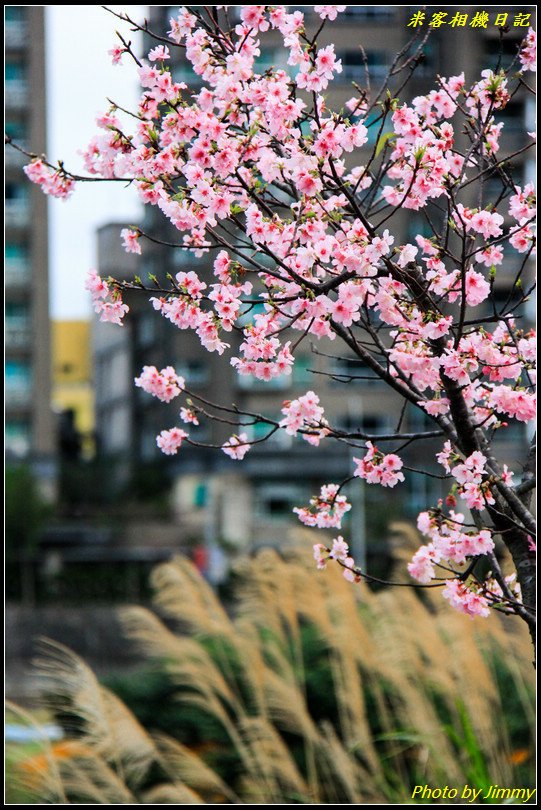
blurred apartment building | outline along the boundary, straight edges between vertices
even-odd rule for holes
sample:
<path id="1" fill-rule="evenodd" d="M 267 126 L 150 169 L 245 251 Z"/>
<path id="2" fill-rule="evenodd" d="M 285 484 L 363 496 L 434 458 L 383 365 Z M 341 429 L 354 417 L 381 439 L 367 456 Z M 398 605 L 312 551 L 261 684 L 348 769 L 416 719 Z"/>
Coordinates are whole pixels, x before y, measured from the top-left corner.
<path id="1" fill-rule="evenodd" d="M 5 425 L 7 462 L 29 463 L 45 495 L 54 495 L 56 439 L 54 418 L 51 408 L 51 373 L 48 298 L 48 266 L 47 199 L 36 186 L 29 183 L 22 170 L 28 158 L 6 145 L 5 154 L 5 385 Z M 46 151 L 46 114 L 44 42 L 44 6 L 5 6 L 5 126 L 7 135 L 24 148 L 31 148 L 38 154 Z"/>
<path id="2" fill-rule="evenodd" d="M 178 416 L 180 399 L 167 406 L 132 385 L 145 363 L 160 368 L 170 364 L 186 379 L 187 386 L 203 399 L 279 419 L 283 400 L 297 398 L 311 388 L 319 394 L 330 423 L 348 430 L 361 429 L 374 434 L 394 431 L 404 403 L 380 381 L 351 379 L 372 373 L 347 354 L 338 342 L 300 343 L 292 375 L 265 383 L 238 375 L 228 364 L 228 357 L 206 352 L 191 331 L 180 331 L 154 311 L 145 294 L 135 293 L 126 299 L 132 310 L 123 329 L 98 323 L 94 332 L 97 433 L 101 452 L 113 458 L 126 475 L 131 467 L 157 459 L 156 435 L 163 429 L 182 424 Z M 352 473 L 351 447 L 335 442 L 323 442 L 318 449 L 279 431 L 268 441 L 253 447 L 242 462 L 233 462 L 217 449 L 184 446 L 176 457 L 164 460 L 174 481 L 175 500 L 185 536 L 203 539 L 214 538 L 244 547 L 283 542 L 286 521 L 291 521 L 293 505 L 304 505 L 324 482 L 339 481 Z M 417 8 L 393 6 L 352 6 L 323 32 L 321 46 L 333 42 L 344 67 L 329 93 L 329 107 L 338 109 L 353 95 L 352 80 L 365 87 L 365 75 L 360 45 L 365 48 L 373 89 L 382 83 L 391 62 L 412 36 L 407 23 Z M 483 67 L 496 67 L 500 34 L 492 22 L 486 29 L 434 30 L 426 47 L 426 56 L 400 98 L 405 101 L 432 89 L 434 75 L 451 76 L 465 70 L 467 81 L 474 81 Z M 99 273 L 133 278 L 135 271 L 145 280 L 149 272 L 161 280 L 168 274 L 195 269 L 205 277 L 205 259 L 196 259 L 187 252 L 142 240 L 143 257 L 125 254 L 120 243 L 120 224 L 111 224 L 99 230 Z M 383 535 L 387 520 L 414 514 L 439 496 L 438 480 L 410 472 L 400 492 L 389 492 L 357 482 L 350 495 L 358 516 L 364 509 L 375 537 Z M 515 151 L 526 143 L 526 129 L 533 129 L 533 113 L 524 94 L 517 94 L 500 117 L 506 124 L 502 150 Z M 396 245 L 413 240 L 417 233 L 428 234 L 422 213 L 406 212 L 392 220 Z M 172 228 L 158 209 L 147 205 L 143 228 L 168 242 L 180 243 L 179 233 Z M 220 445 L 237 429 L 209 420 L 189 432 L 193 438 L 210 445 Z M 277 38 L 272 33 L 261 35 L 260 73 L 272 65 L 288 68 Z M 498 277 L 497 295 L 505 302 L 521 257 L 508 257 Z M 177 8 L 153 6 L 149 9 L 151 30 L 167 31 L 169 18 L 176 15 Z M 524 437 L 519 425 L 506 435 L 506 456 L 512 465 L 518 461 Z M 413 447 L 407 459 L 411 467 L 425 466 L 427 457 L 434 458 L 435 446 L 426 441 Z M 402 417 L 403 430 L 431 429 L 421 412 L 408 406 Z M 185 61 L 172 62 L 173 79 L 196 86 L 197 78 Z M 517 44 L 528 28 L 512 28 L 503 40 L 506 59 L 515 54 Z M 517 183 L 529 180 L 532 166 L 518 157 L 514 167 Z M 309 7 L 297 7 L 305 12 L 308 25 L 315 31 L 319 21 Z M 241 339 L 231 333 L 226 336 L 232 357 Z M 243 429 L 254 439 L 267 432 L 257 425 Z M 376 130 L 372 128 L 368 147 L 373 148 Z M 462 10 L 473 14 L 478 7 Z"/>

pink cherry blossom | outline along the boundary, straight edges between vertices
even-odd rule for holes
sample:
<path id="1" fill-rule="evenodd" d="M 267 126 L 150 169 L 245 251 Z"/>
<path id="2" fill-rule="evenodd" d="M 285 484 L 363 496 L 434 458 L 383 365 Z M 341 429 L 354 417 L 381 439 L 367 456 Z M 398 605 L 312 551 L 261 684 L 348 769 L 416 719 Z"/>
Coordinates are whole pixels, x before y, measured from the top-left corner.
<path id="1" fill-rule="evenodd" d="M 168 430 L 162 430 L 160 434 L 156 437 L 157 444 L 164 454 L 169 455 L 175 455 L 181 447 L 184 439 L 188 437 L 187 433 L 179 428 L 175 427 Z"/>
<path id="2" fill-rule="evenodd" d="M 347 502 L 346 497 L 340 494 L 338 485 L 331 484 L 321 486 L 320 495 L 310 499 L 310 506 L 301 508 L 295 507 L 293 511 L 305 525 L 321 528 L 340 528 L 342 519 L 347 511 L 351 510 L 351 505 Z"/>
<path id="3" fill-rule="evenodd" d="M 123 55 L 125 51 L 124 47 L 120 45 L 114 45 L 108 52 L 111 57 L 111 64 L 115 65 L 119 64 Z"/>
<path id="4" fill-rule="evenodd" d="M 126 251 L 132 253 L 141 254 L 141 247 L 139 242 L 140 234 L 139 232 L 127 229 L 123 229 L 121 232 L 121 236 L 123 240 L 123 245 Z"/>
<path id="5" fill-rule="evenodd" d="M 367 452 L 363 459 L 353 458 L 353 460 L 357 465 L 353 475 L 362 478 L 371 484 L 378 483 L 385 487 L 393 487 L 400 481 L 404 481 L 404 475 L 400 471 L 403 465 L 402 460 L 395 454 L 389 454 L 385 455 L 378 452 L 377 448 L 369 441 L 366 442 Z"/>
<path id="6" fill-rule="evenodd" d="M 184 388 L 185 382 L 183 378 L 177 375 L 173 367 L 169 366 L 159 371 L 153 366 L 144 366 L 141 375 L 135 379 L 136 386 L 153 395 L 162 401 L 167 403 L 179 395 Z"/>
<path id="7" fill-rule="evenodd" d="M 476 306 L 483 302 L 487 298 L 490 293 L 490 285 L 481 274 L 471 269 L 466 272 L 466 300 L 469 306 Z"/>
<path id="8" fill-rule="evenodd" d="M 148 55 L 149 61 L 153 61 L 166 60 L 170 59 L 170 52 L 167 46 L 160 45 L 150 50 Z"/>
<path id="9" fill-rule="evenodd" d="M 471 589 L 463 582 L 456 580 L 448 580 L 445 587 L 442 592 L 442 596 L 458 611 L 464 613 L 472 618 L 476 616 L 488 617 L 489 613 L 489 602 L 483 595 Z"/>
<path id="10" fill-rule="evenodd" d="M 248 441 L 247 433 L 233 434 L 222 447 L 223 452 L 234 460 L 241 460 L 251 448 L 251 446 Z"/>
<path id="11" fill-rule="evenodd" d="M 519 52 L 519 57 L 523 70 L 536 71 L 536 33 L 534 29 L 530 28 Z"/>
<path id="12" fill-rule="evenodd" d="M 187 424 L 191 424 L 198 425 L 200 424 L 196 413 L 193 409 L 184 407 L 182 407 L 179 414 L 182 421 Z"/>
<path id="13" fill-rule="evenodd" d="M 327 19 L 331 21 L 335 20 L 338 14 L 342 12 L 346 9 L 346 6 L 315 6 L 316 13 L 324 20 Z"/>

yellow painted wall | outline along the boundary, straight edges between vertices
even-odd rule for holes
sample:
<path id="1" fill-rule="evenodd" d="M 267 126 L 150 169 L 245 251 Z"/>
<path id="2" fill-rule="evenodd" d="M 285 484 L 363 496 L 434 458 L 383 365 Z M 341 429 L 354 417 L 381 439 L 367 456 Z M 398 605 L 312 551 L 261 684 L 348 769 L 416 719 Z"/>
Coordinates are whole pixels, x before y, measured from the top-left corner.
<path id="1" fill-rule="evenodd" d="M 83 436 L 83 454 L 88 457 L 94 454 L 94 443 L 93 434 L 95 425 L 94 402 L 94 393 L 92 381 L 91 342 L 91 323 L 86 321 L 52 321 L 52 346 L 53 382 L 52 391 L 53 407 L 58 410 L 74 409 L 75 413 L 75 424 L 77 429 Z"/>

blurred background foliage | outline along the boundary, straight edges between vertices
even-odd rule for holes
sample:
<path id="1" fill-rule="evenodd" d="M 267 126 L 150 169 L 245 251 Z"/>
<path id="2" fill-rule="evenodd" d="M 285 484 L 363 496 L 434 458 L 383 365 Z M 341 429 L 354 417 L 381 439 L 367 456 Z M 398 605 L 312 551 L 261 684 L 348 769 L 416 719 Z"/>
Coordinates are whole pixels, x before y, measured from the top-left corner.
<path id="1" fill-rule="evenodd" d="M 492 785 L 533 786 L 534 777 L 533 735 L 534 675 L 528 634 L 518 622 L 504 624 L 496 614 L 480 622 L 451 611 L 434 591 L 424 591 L 422 600 L 410 587 L 372 592 L 346 583 L 337 568 L 316 574 L 295 551 L 285 558 L 268 549 L 237 564 L 233 589 L 235 608 L 227 611 L 193 566 L 183 558 L 160 566 L 153 571 L 154 612 L 140 606 L 121 609 L 122 624 L 141 655 L 140 668 L 101 684 L 82 660 L 57 643 L 45 643 L 36 665 L 48 714 L 63 728 L 63 740 L 8 748 L 8 781 L 11 804 L 22 800 L 37 803 L 397 803 L 410 801 L 413 785 L 488 787 Z"/>
<path id="2" fill-rule="evenodd" d="M 36 484 L 35 477 L 27 465 L 7 465 L 5 475 L 5 527 L 6 555 L 8 559 L 16 554 L 25 553 L 31 553 L 37 546 L 39 534 L 46 522 L 52 516 L 53 508 L 42 497 Z"/>

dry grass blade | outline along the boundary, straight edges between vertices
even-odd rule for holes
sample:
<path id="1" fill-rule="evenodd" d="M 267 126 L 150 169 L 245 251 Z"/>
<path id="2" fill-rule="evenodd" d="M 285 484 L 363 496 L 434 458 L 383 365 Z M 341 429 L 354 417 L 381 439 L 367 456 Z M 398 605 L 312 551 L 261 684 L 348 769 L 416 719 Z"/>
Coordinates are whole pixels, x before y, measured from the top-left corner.
<path id="1" fill-rule="evenodd" d="M 205 764 L 203 760 L 188 748 L 172 738 L 160 734 L 156 736 L 156 743 L 160 752 L 162 765 L 172 780 L 180 780 L 191 789 L 199 793 L 212 803 L 222 803 L 226 799 L 234 803 L 238 802 L 238 798 L 235 794 L 211 768 Z"/>
<path id="2" fill-rule="evenodd" d="M 169 618 L 178 621 L 187 631 L 212 635 L 218 632 L 224 635 L 232 636 L 233 628 L 228 616 L 210 586 L 202 579 L 197 570 L 188 560 L 178 557 L 174 561 L 158 566 L 152 573 L 151 582 L 155 591 L 154 601 L 156 608 Z"/>
<path id="3" fill-rule="evenodd" d="M 144 793 L 142 799 L 142 804 L 206 804 L 198 794 L 191 790 L 181 783 L 174 782 L 173 784 L 161 784 Z"/>
<path id="4" fill-rule="evenodd" d="M 310 795 L 309 787 L 301 775 L 289 751 L 284 742 L 273 726 L 263 718 L 245 718 L 239 727 L 240 735 L 252 754 L 252 764 L 251 775 L 254 785 L 259 785 L 261 790 L 265 791 L 267 803 L 279 803 L 292 798 L 298 799 L 302 797 L 305 801 Z"/>

